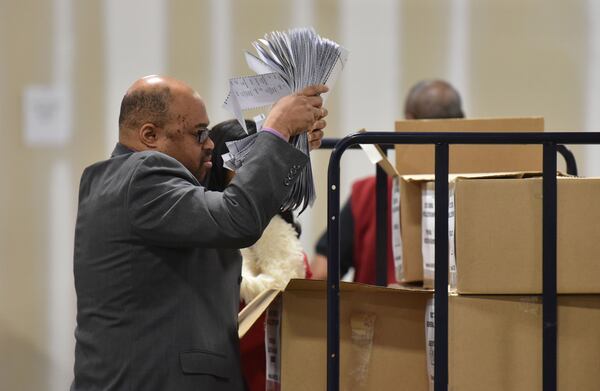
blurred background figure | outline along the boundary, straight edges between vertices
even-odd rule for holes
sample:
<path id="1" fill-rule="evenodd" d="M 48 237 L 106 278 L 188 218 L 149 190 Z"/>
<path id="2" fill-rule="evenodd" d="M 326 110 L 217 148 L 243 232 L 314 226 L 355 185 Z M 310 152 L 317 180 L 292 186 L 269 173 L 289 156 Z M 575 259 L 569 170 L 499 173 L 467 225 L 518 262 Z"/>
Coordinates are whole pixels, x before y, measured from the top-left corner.
<path id="1" fill-rule="evenodd" d="M 353 182 L 350 197 L 342 207 L 340 214 L 340 275 L 345 275 L 352 267 L 354 271 L 354 281 L 363 283 L 376 284 L 375 263 L 375 247 L 376 229 L 375 212 L 376 208 L 375 197 L 375 176 Z M 464 114 L 460 95 L 454 87 L 446 81 L 438 79 L 420 81 L 411 88 L 406 98 L 404 113 L 405 118 L 413 120 L 426 119 L 464 118 Z M 327 279 L 327 258 L 328 248 L 327 231 L 320 236 L 315 248 L 315 255 L 312 261 L 313 279 Z M 388 240 L 387 258 L 388 272 L 388 284 L 395 283 L 395 278 L 393 258 L 391 247 L 391 240 Z M 388 204 L 391 204 L 391 178 L 388 187 Z M 388 232 L 391 226 L 390 216 L 388 216 Z M 387 237 L 392 237 L 390 232 Z"/>
<path id="2" fill-rule="evenodd" d="M 437 119 L 460 118 L 464 117 L 461 98 L 457 90 L 451 84 L 446 81 L 438 79 L 420 81 L 413 86 L 408 93 L 405 101 L 404 114 L 405 118 L 409 120 L 416 119 Z"/>

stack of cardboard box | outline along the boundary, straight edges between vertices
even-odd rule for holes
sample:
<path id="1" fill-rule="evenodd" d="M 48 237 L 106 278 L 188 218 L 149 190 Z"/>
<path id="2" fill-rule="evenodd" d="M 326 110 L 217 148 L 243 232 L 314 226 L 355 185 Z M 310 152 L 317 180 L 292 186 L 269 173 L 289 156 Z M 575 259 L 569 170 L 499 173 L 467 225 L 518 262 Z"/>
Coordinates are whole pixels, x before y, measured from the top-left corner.
<path id="1" fill-rule="evenodd" d="M 542 186 L 541 173 L 521 173 L 455 175 L 450 177 L 449 212 L 449 254 L 451 293 L 449 300 L 449 390 L 534 390 L 542 388 L 542 305 L 541 301 L 542 271 Z M 560 390 L 600 390 L 597 375 L 600 366 L 600 257 L 600 179 L 560 177 L 557 184 L 558 198 L 557 266 L 558 280 L 558 386 Z M 434 177 L 427 175 L 407 175 L 400 178 L 403 257 L 403 274 L 397 275 L 405 282 L 423 281 L 425 287 L 433 287 L 434 237 Z M 398 169 L 403 170 L 402 157 L 397 155 Z M 477 169 L 474 165 L 464 170 L 471 172 Z M 504 162 L 495 160 L 501 166 Z"/>
<path id="2" fill-rule="evenodd" d="M 541 287 L 542 281 L 542 181 L 539 175 L 521 173 L 456 177 L 452 182 L 450 202 L 450 252 L 449 343 L 449 383 L 455 390 L 528 390 L 541 389 L 542 353 L 541 345 L 542 325 Z M 558 294 L 558 382 L 560 390 L 593 389 L 599 385 L 595 375 L 600 367 L 600 236 L 600 178 L 558 178 L 557 286 Z M 415 246 L 424 249 L 422 260 L 411 268 L 421 267 L 427 287 L 433 285 L 433 242 L 423 233 L 420 244 L 403 242 L 404 248 Z M 425 176 L 406 176 L 401 183 L 406 187 L 419 187 L 424 192 L 422 204 L 431 203 L 433 188 Z M 427 226 L 430 215 L 424 214 L 423 227 Z"/>
<path id="3" fill-rule="evenodd" d="M 402 242 L 402 263 L 396 266 L 397 281 L 405 283 L 420 283 L 424 281 L 427 285 L 429 281 L 423 277 L 421 238 L 422 234 L 422 205 L 423 185 L 434 180 L 434 145 L 408 145 L 397 145 L 395 149 L 397 173 L 401 175 L 399 189 L 393 189 L 400 192 L 400 206 L 401 230 L 393 230 L 392 235 L 394 240 Z M 542 151 L 539 145 L 450 145 L 449 172 L 462 174 L 528 171 L 539 172 L 542 166 Z M 395 127 L 398 132 L 514 132 L 520 131 L 544 132 L 544 118 L 533 117 L 527 118 L 480 119 L 425 120 L 415 120 L 397 121 Z"/>
<path id="4" fill-rule="evenodd" d="M 450 250 L 455 256 L 452 292 L 449 297 L 449 390 L 537 390 L 542 388 L 541 223 L 541 177 L 532 173 L 507 174 L 462 175 L 451 178 L 454 216 Z M 403 245 L 398 280 L 407 284 L 402 290 L 347 283 L 340 284 L 340 389 L 367 390 L 428 390 L 431 386 L 427 364 L 433 353 L 431 342 L 433 315 L 428 307 L 432 293 L 416 286 L 423 281 L 423 254 L 432 253 L 431 220 L 422 225 L 423 209 L 431 213 L 432 177 L 413 175 L 433 173 L 433 147 L 405 146 L 396 148 L 397 168 L 400 174 L 412 174 L 400 178 L 400 228 L 396 240 Z M 600 179 L 559 178 L 558 183 L 558 382 L 560 390 L 599 390 L 597 375 L 600 371 L 600 206 Z M 322 281 L 293 280 L 283 292 L 266 292 L 249 305 L 240 319 L 240 334 L 268 307 L 269 384 L 272 390 L 314 390 L 326 388 L 326 283 Z M 536 146 L 507 147 L 451 146 L 450 172 L 541 171 L 541 149 Z M 401 121 L 396 126 L 398 131 L 543 131 L 543 120 L 538 118 L 499 120 Z"/>

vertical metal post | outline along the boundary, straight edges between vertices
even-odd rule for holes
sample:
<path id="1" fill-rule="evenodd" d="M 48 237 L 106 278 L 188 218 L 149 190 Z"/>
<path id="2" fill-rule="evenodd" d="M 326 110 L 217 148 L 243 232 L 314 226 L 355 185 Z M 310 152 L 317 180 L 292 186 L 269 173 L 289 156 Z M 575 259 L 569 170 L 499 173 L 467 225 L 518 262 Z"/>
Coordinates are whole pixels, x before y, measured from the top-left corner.
<path id="1" fill-rule="evenodd" d="M 339 345 L 340 341 L 339 330 L 339 293 L 340 271 L 340 251 L 339 230 L 340 226 L 339 222 L 340 206 L 339 186 L 340 178 L 340 161 L 344 148 L 337 149 L 337 146 L 331 154 L 328 172 L 328 190 L 327 225 L 328 233 L 327 294 L 327 391 L 339 391 Z"/>
<path id="2" fill-rule="evenodd" d="M 387 251 L 388 243 L 388 226 L 387 222 L 388 216 L 388 182 L 386 172 L 378 165 L 376 165 L 376 238 L 375 244 L 376 248 L 376 284 L 380 286 L 387 286 L 388 280 L 387 272 L 388 270 L 388 255 Z"/>
<path id="3" fill-rule="evenodd" d="M 557 194 L 556 161 L 557 148 L 555 143 L 548 142 L 543 144 L 543 230 L 542 234 L 543 248 L 543 338 L 543 391 L 557 391 L 557 244 Z"/>
<path id="4" fill-rule="evenodd" d="M 435 310 L 435 320 L 434 391 L 447 391 L 448 387 L 448 280 L 449 264 L 448 257 L 448 208 L 449 204 L 448 185 L 449 161 L 449 147 L 447 143 L 437 143 L 435 147 L 435 296 L 434 300 Z"/>

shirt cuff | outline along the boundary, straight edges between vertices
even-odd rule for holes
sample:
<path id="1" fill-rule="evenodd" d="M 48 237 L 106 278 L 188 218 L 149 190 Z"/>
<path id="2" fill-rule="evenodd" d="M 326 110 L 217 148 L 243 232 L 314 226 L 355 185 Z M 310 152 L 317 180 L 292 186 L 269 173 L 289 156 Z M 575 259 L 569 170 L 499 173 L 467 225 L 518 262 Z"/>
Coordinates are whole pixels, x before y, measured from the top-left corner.
<path id="1" fill-rule="evenodd" d="M 282 134 L 278 131 L 272 128 L 264 127 L 266 128 L 262 128 L 261 131 L 264 131 L 272 134 L 278 137 L 287 142 L 290 140 L 287 138 Z"/>

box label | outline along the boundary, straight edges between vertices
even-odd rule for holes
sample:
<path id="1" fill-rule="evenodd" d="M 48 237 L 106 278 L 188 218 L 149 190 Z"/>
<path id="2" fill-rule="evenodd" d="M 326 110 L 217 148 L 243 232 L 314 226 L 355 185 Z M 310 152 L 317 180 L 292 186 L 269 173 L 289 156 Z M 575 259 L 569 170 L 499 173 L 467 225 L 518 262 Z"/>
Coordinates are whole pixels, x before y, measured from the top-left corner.
<path id="1" fill-rule="evenodd" d="M 281 387 L 281 320 L 282 302 L 281 295 L 273 301 L 266 312 L 265 331 L 266 361 L 266 391 L 280 391 Z"/>
<path id="2" fill-rule="evenodd" d="M 423 276 L 425 281 L 434 281 L 435 256 L 435 190 L 426 188 L 424 183 L 422 193 L 422 242 Z"/>
<path id="3" fill-rule="evenodd" d="M 429 390 L 432 391 L 434 390 L 434 363 L 435 351 L 434 353 L 435 345 L 435 321 L 434 298 L 430 298 L 427 302 L 425 314 L 426 359 L 427 361 L 427 372 L 429 383 Z"/>
<path id="4" fill-rule="evenodd" d="M 457 271 L 455 251 L 455 201 L 454 186 L 450 186 L 449 203 L 449 220 L 448 224 L 449 230 L 448 234 L 449 238 L 449 281 L 450 289 L 452 290 L 456 289 L 457 281 Z"/>
<path id="5" fill-rule="evenodd" d="M 400 222 L 400 198 L 399 177 L 394 177 L 392 183 L 392 199 L 391 212 L 392 234 L 392 251 L 394 262 L 396 282 L 404 280 L 403 256 L 402 249 L 402 244 Z"/>
<path id="6" fill-rule="evenodd" d="M 422 193 L 422 238 L 421 242 L 422 248 L 423 270 L 424 282 L 433 282 L 435 277 L 435 190 L 430 188 L 426 188 L 426 184 L 423 184 Z M 456 268 L 454 235 L 455 229 L 455 215 L 454 188 L 450 185 L 449 194 L 448 217 L 448 232 L 449 276 L 449 285 L 452 287 L 456 285 Z"/>

